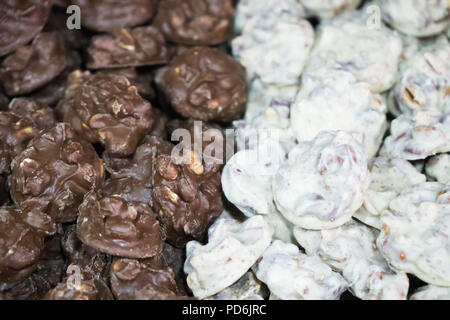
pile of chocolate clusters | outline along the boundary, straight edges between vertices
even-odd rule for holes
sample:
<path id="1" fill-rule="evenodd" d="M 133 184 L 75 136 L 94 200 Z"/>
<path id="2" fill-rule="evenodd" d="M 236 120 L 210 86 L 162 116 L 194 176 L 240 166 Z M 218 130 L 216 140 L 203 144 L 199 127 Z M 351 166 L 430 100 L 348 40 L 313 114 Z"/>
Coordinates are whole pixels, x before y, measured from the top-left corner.
<path id="1" fill-rule="evenodd" d="M 129 299 L 338 299 L 342 296 L 366 299 L 449 298 L 450 294 L 450 48 L 447 37 L 450 19 L 447 0 L 374 0 L 72 0 L 4 0 L 0 2 L 0 299 L 96 300 Z"/>

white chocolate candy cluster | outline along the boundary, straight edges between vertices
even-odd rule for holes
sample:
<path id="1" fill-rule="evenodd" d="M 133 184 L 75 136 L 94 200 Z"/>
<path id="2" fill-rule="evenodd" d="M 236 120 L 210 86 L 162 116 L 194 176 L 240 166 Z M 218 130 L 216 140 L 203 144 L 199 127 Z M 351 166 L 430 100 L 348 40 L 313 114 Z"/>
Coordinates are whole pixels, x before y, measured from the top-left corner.
<path id="1" fill-rule="evenodd" d="M 366 224 L 379 229 L 381 228 L 380 217 L 382 212 L 388 208 L 390 201 L 397 197 L 402 191 L 416 184 L 422 183 L 426 181 L 426 177 L 422 174 L 408 161 L 401 159 L 392 159 L 381 157 L 377 157 L 372 161 L 370 173 L 371 184 L 364 195 L 364 201 L 363 205 L 353 216 Z"/>
<path id="2" fill-rule="evenodd" d="M 382 16 L 385 22 L 395 28 L 404 33 L 419 37 L 426 37 L 438 34 L 446 30 L 449 25 L 450 21 L 448 14 L 449 5 L 447 0 L 435 0 L 431 1 L 425 0 L 376 0 L 377 4 L 381 7 Z"/>
<path id="3" fill-rule="evenodd" d="M 363 195 L 370 183 L 365 152 L 360 144 L 351 134 L 344 131 L 330 132 L 320 132 L 311 142 L 301 142 L 290 151 L 287 162 L 282 166 L 274 177 L 272 186 L 274 198 L 277 207 L 287 220 L 298 226 L 310 229 L 324 229 L 337 227 L 350 220 L 355 211 L 362 205 Z"/>
<path id="4" fill-rule="evenodd" d="M 344 69 L 352 72 L 357 79 L 368 83 L 373 92 L 382 92 L 390 88 L 394 84 L 399 60 L 402 49 L 402 40 L 397 34 L 380 24 L 380 27 L 371 27 L 367 25 L 367 15 L 362 11 L 342 16 L 331 22 L 320 25 L 310 64 L 305 72 L 314 73 L 318 65 L 321 68 L 325 65 L 338 63 Z"/>
<path id="5" fill-rule="evenodd" d="M 415 275 L 427 283 L 439 286 L 450 286 L 450 187 L 436 182 L 426 182 L 411 187 L 403 191 L 400 195 L 390 202 L 389 209 L 384 211 L 381 216 L 382 229 L 377 241 L 378 246 L 388 262 L 396 268 Z"/>
<path id="6" fill-rule="evenodd" d="M 204 298 L 218 293 L 231 285 L 242 277 L 252 266 L 263 253 L 265 249 L 269 246 L 272 238 L 273 230 L 272 226 L 265 221 L 261 216 L 255 216 L 240 224 L 237 220 L 219 219 L 212 225 L 208 231 L 208 242 L 205 246 L 196 241 L 188 242 L 186 249 L 186 259 L 184 267 L 184 271 L 187 275 L 187 284 L 197 298 Z"/>
<path id="7" fill-rule="evenodd" d="M 291 110 L 291 124 L 298 141 L 309 141 L 322 131 L 333 130 L 344 130 L 356 133 L 363 136 L 363 144 L 368 158 L 372 158 L 377 153 L 386 129 L 386 107 L 381 97 L 377 94 L 372 93 L 370 86 L 365 82 L 358 81 L 352 73 L 343 69 L 335 68 L 319 68 L 314 72 L 303 74 L 302 87 Z"/>
<path id="8" fill-rule="evenodd" d="M 340 274 L 336 273 L 325 263 L 319 257 L 313 256 L 308 256 L 300 252 L 298 246 L 291 244 L 286 244 L 279 240 L 275 240 L 270 247 L 266 250 L 261 258 L 254 268 L 257 277 L 267 285 L 269 289 L 278 299 L 289 300 L 336 300 L 347 288 L 347 283 Z"/>
<path id="9" fill-rule="evenodd" d="M 406 299 L 409 283 L 406 273 L 400 271 L 398 272 L 390 268 L 376 247 L 375 242 L 378 232 L 354 220 L 353 220 L 338 228 L 328 230 L 314 231 L 295 227 L 294 234 L 299 243 L 306 251 L 310 255 L 317 255 L 335 270 L 340 272 L 350 285 L 350 289 L 354 295 L 362 299 L 380 300 L 381 299 Z"/>

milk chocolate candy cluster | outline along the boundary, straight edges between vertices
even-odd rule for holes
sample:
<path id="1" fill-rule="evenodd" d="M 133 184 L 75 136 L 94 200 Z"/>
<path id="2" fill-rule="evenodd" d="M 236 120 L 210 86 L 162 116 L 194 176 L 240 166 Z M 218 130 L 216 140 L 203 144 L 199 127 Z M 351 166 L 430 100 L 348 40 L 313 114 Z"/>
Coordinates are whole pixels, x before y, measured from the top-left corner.
<path id="1" fill-rule="evenodd" d="M 88 191 L 100 188 L 104 179 L 104 170 L 103 165 L 92 145 L 78 136 L 70 125 L 65 123 L 58 123 L 55 127 L 47 131 L 41 131 L 29 144 L 26 149 L 15 158 L 12 164 L 11 187 L 11 195 L 14 201 L 22 208 L 39 209 L 45 212 L 59 222 L 70 222 L 76 219 L 78 206 L 83 202 L 83 197 Z"/>
<path id="2" fill-rule="evenodd" d="M 245 109 L 245 105 L 247 101 L 247 87 L 244 69 L 230 57 L 217 49 L 205 47 L 195 47 L 182 53 L 172 60 L 163 74 L 159 85 L 172 107 L 183 116 L 206 121 L 213 120 L 225 122 L 239 118 Z"/>
<path id="3" fill-rule="evenodd" d="M 44 247 L 44 239 L 55 232 L 55 223 L 49 216 L 44 213 L 37 210 L 29 211 L 24 211 L 10 207 L 0 207 L 0 292 L 8 289 L 19 283 L 30 275 L 34 269 L 40 254 Z"/>
<path id="4" fill-rule="evenodd" d="M 231 0 L 167 0 L 161 2 L 156 16 L 154 20 L 154 25 L 157 26 L 168 40 L 175 43 L 190 45 L 214 45 L 222 43 L 230 39 L 233 33 L 233 18 L 234 10 Z"/>
<path id="5" fill-rule="evenodd" d="M 43 32 L 36 36 L 31 44 L 21 47 L 3 61 L 0 67 L 0 82 L 9 96 L 17 96 L 28 93 L 48 83 L 64 70 L 67 63 L 66 59 L 65 44 L 62 38 L 53 34 Z"/>
<path id="6" fill-rule="evenodd" d="M 160 64 L 167 62 L 168 58 L 168 49 L 164 38 L 156 28 L 149 26 L 147 27 L 139 27 L 129 30 L 124 28 L 115 31 L 113 35 L 102 35 L 94 36 L 88 49 L 89 56 L 88 67 L 92 69 L 105 68 L 130 67 Z"/>
<path id="7" fill-rule="evenodd" d="M 129 0 L 125 5 L 123 1 L 117 0 L 101 0 L 97 1 L 83 0 L 73 0 L 72 3 L 79 6 L 83 14 L 82 23 L 84 27 L 97 32 L 111 31 L 121 27 L 130 27 L 142 24 L 149 20 L 155 12 L 157 0 Z"/>
<path id="8" fill-rule="evenodd" d="M 1 2 L 0 6 L 0 15 L 2 18 L 0 22 L 0 31 L 2 35 L 0 42 L 0 56 L 6 55 L 24 45 L 34 38 L 44 26 L 50 12 L 51 4 L 51 0 L 9 0 Z"/>
<path id="9" fill-rule="evenodd" d="M 89 142 L 102 144 L 109 153 L 124 156 L 132 154 L 135 150 L 138 144 L 152 124 L 151 104 L 138 94 L 137 87 L 132 85 L 126 77 L 117 75 L 100 73 L 89 77 L 74 89 L 72 97 L 64 101 L 60 109 L 65 121 L 71 123 L 75 131 Z"/>

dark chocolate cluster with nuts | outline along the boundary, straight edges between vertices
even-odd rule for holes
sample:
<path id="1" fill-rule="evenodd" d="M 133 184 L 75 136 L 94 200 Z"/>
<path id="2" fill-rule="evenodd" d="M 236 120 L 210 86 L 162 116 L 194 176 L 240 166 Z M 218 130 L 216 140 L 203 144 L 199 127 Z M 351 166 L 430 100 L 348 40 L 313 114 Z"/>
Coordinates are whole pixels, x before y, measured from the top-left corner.
<path id="1" fill-rule="evenodd" d="M 221 179 L 224 155 L 216 148 L 211 157 L 211 142 L 224 143 L 223 125 L 242 116 L 247 100 L 247 87 L 244 69 L 228 55 L 227 43 L 233 34 L 234 6 L 231 0 L 63 0 L 7 0 L 0 3 L 0 300 L 71 300 L 192 299 L 183 270 L 186 242 L 193 239 L 204 241 L 207 230 L 223 210 Z M 81 29 L 68 29 L 66 8 L 73 3 L 81 9 Z M 193 139 L 177 139 L 177 128 L 189 134 Z"/>

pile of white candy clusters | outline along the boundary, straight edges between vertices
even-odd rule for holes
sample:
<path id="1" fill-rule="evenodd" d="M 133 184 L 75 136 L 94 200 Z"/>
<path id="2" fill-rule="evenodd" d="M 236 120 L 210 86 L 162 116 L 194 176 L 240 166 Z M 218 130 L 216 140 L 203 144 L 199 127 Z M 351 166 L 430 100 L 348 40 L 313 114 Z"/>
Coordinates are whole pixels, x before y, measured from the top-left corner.
<path id="1" fill-rule="evenodd" d="M 338 299 L 347 289 L 358 299 L 450 299 L 450 87 L 449 2 L 445 0 L 380 0 L 362 4 L 357 0 L 241 0 L 237 7 L 235 25 L 236 35 L 232 43 L 233 56 L 246 68 L 250 91 L 245 119 L 234 122 L 238 152 L 226 163 L 222 176 L 224 195 L 243 213 L 240 217 L 227 212 L 210 227 L 206 245 L 192 240 L 187 247 L 187 258 L 184 266 L 188 285 L 196 297 L 203 299 L 280 299 Z M 427 284 L 411 294 L 409 280 L 413 275 Z M 314 28 L 306 18 L 317 16 L 320 23 Z"/>

